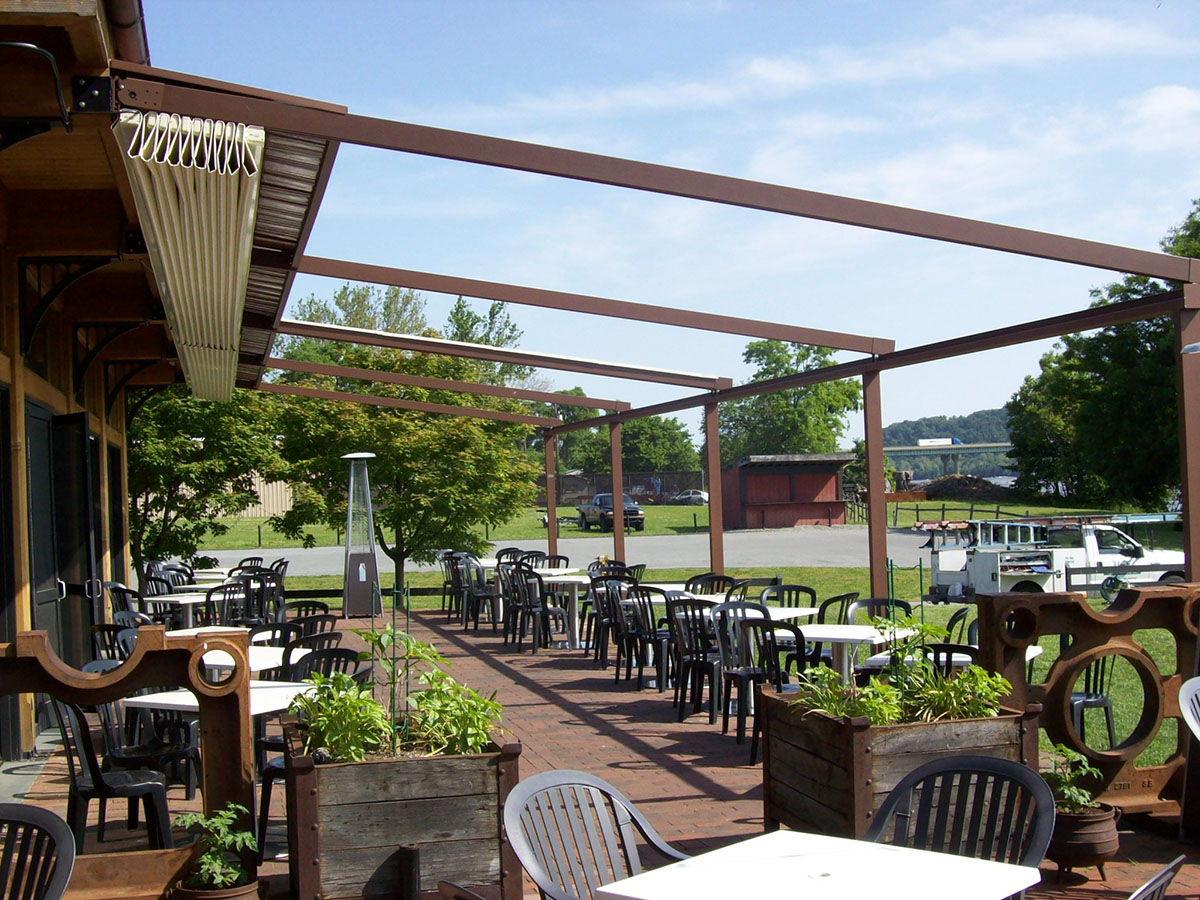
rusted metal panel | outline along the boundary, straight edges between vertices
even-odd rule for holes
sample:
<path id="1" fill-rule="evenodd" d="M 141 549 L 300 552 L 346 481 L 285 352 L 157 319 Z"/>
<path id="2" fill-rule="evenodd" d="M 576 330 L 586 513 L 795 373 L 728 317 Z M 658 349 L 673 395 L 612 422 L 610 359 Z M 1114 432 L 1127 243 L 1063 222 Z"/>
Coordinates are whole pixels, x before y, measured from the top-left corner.
<path id="1" fill-rule="evenodd" d="M 1083 753 L 1101 773 L 1098 799 L 1131 812 L 1178 813 L 1182 796 L 1184 754 L 1179 748 L 1160 766 L 1136 766 L 1137 757 L 1157 734 L 1166 718 L 1177 718 L 1180 731 L 1188 730 L 1179 716 L 1178 690 L 1196 662 L 1197 617 L 1200 612 L 1200 584 L 1176 584 L 1122 590 L 1105 610 L 1096 610 L 1081 594 L 977 594 L 979 614 L 980 665 L 1003 674 L 1014 685 L 1009 704 L 1040 703 L 1045 707 L 1039 722 L 1050 740 Z M 1071 693 L 1089 663 L 1111 654 L 1127 661 L 1136 673 L 1146 698 L 1139 719 L 1129 737 L 1114 748 L 1100 751 L 1083 743 L 1071 723 Z M 1052 663 L 1043 684 L 1029 684 L 1026 675 L 1026 649 L 1044 635 L 1071 635 L 1071 645 Z M 1164 675 L 1136 638 L 1136 631 L 1162 628 L 1173 636 L 1175 644 L 1175 672 Z"/>

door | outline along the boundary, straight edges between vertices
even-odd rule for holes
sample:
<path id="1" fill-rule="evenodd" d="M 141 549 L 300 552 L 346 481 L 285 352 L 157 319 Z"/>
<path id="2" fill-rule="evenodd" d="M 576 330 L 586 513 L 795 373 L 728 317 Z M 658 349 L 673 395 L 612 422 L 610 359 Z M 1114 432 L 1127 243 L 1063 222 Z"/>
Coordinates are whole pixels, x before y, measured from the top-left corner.
<path id="1" fill-rule="evenodd" d="M 107 449 L 109 500 L 109 548 L 110 568 L 107 579 L 124 583 L 126 579 L 126 561 L 124 553 L 125 540 L 124 531 L 126 509 L 124 500 L 122 454 L 120 447 L 110 444 Z"/>
<path id="2" fill-rule="evenodd" d="M 95 527 L 96 490 L 91 459 L 95 441 L 88 432 L 86 413 L 57 416 L 38 404 L 27 403 L 26 434 L 29 493 L 30 565 L 34 626 L 47 632 L 53 650 L 67 663 L 77 668 L 91 657 L 90 625 L 101 620 L 98 608 L 101 591 L 97 575 Z"/>
<path id="3" fill-rule="evenodd" d="M 55 546 L 58 578 L 65 596 L 60 604 L 65 660 L 77 668 L 91 658 L 91 625 L 103 619 L 99 605 L 103 596 L 98 563 L 99 529 L 99 512 L 98 443 L 88 430 L 88 418 L 86 412 L 52 417 L 51 426 Z"/>
<path id="4" fill-rule="evenodd" d="M 32 620 L 35 629 L 46 631 L 52 648 L 65 660 L 59 604 L 61 593 L 59 588 L 54 519 L 53 475 L 51 465 L 51 411 L 37 404 L 26 403 L 26 431 L 28 490 L 30 575 L 33 610 Z"/>

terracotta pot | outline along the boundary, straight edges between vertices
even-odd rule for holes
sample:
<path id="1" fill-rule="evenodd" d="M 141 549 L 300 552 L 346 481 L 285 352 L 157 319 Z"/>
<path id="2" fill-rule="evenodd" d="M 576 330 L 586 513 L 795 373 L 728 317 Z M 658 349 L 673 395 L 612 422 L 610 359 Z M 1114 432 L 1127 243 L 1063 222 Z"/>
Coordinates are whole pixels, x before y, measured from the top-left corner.
<path id="1" fill-rule="evenodd" d="M 257 880 L 244 885 L 236 887 L 217 889 L 191 889 L 178 885 L 173 888 L 170 896 L 172 900 L 256 900 L 259 895 L 259 884 Z"/>
<path id="2" fill-rule="evenodd" d="M 1117 824 L 1120 814 L 1117 808 L 1104 804 L 1079 813 L 1058 811 L 1050 843 L 1046 854 L 1047 858 L 1058 864 L 1060 874 L 1073 868 L 1094 865 L 1098 867 L 1102 880 L 1105 876 L 1104 864 L 1117 853 L 1119 844 Z"/>

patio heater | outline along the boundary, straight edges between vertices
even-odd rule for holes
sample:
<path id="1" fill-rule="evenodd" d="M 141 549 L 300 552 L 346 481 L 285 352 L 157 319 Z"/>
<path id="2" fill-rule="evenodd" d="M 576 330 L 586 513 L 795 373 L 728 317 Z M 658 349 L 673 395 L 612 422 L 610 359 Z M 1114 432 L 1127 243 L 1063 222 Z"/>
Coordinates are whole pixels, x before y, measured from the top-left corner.
<path id="1" fill-rule="evenodd" d="M 378 571 L 375 549 L 373 514 L 366 461 L 376 457 L 370 451 L 345 454 L 341 458 L 349 461 L 349 471 L 345 553 L 343 617 L 375 616 L 381 612 Z"/>

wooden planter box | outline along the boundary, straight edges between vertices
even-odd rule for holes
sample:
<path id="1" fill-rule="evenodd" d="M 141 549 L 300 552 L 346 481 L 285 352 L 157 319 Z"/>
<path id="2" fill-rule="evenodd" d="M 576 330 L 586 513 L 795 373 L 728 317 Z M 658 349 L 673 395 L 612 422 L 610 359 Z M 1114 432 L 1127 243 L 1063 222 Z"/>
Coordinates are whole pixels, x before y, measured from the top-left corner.
<path id="1" fill-rule="evenodd" d="M 354 763 L 314 765 L 310 757 L 298 754 L 301 744 L 293 726 L 285 726 L 289 747 L 285 761 L 292 896 L 301 900 L 395 896 L 403 892 L 407 873 L 400 845 L 416 845 L 420 854 L 420 888 L 422 897 L 436 898 L 438 879 L 461 883 L 491 900 L 522 900 L 522 870 L 501 829 L 503 802 L 518 780 L 519 743 L 497 746 L 494 752 L 473 755 L 377 760 Z"/>
<path id="2" fill-rule="evenodd" d="M 761 698 L 764 721 L 763 773 L 765 830 L 773 830 L 783 825 L 793 829 L 862 839 L 884 798 L 903 776 L 925 762 L 950 754 L 971 754 L 1000 757 L 1037 767 L 1037 719 L 1042 706 L 1032 705 L 1023 713 L 1005 711 L 999 717 L 871 727 L 866 718 L 841 719 L 789 707 L 789 695 L 763 690 Z"/>

